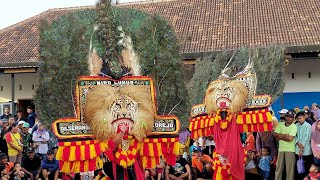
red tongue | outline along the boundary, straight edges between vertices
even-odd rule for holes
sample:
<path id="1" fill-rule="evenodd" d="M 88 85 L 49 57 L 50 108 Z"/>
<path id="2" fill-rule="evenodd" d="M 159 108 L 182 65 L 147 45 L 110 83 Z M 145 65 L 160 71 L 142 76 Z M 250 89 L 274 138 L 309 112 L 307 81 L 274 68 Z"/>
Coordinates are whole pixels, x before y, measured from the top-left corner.
<path id="1" fill-rule="evenodd" d="M 223 108 L 227 108 L 226 102 L 220 102 L 219 104 L 220 108 L 225 109 Z"/>

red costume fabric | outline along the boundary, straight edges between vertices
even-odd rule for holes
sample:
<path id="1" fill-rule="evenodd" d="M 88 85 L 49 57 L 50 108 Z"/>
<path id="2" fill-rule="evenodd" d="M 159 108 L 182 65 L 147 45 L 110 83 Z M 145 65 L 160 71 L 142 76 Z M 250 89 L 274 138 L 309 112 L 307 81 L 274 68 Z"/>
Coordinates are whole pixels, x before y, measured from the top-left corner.
<path id="1" fill-rule="evenodd" d="M 230 163 L 230 174 L 235 178 L 239 180 L 244 180 L 245 176 L 245 172 L 243 162 L 243 158 L 244 160 L 245 156 L 241 142 L 239 129 L 236 123 L 236 116 L 232 118 L 231 122 L 228 123 L 228 127 L 225 129 L 221 129 L 220 126 L 216 125 L 212 128 L 214 128 L 213 132 L 216 145 L 216 153 L 220 154 L 228 158 L 228 162 Z"/>

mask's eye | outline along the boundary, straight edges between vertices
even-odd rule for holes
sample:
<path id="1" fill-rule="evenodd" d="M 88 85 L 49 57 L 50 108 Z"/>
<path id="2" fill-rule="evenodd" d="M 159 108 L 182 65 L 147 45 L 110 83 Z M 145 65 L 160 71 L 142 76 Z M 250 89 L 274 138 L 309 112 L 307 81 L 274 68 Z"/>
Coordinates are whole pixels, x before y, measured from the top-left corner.
<path id="1" fill-rule="evenodd" d="M 127 105 L 127 109 L 130 110 L 132 110 L 134 107 L 133 103 L 128 103 Z"/>
<path id="2" fill-rule="evenodd" d="M 115 109 L 120 109 L 121 107 L 121 105 L 117 103 L 115 105 Z"/>

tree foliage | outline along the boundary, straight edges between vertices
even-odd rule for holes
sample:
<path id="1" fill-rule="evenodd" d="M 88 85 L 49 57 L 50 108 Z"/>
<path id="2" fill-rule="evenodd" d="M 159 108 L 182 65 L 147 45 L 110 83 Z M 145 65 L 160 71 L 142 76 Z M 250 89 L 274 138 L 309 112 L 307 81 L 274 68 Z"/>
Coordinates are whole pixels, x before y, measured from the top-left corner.
<path id="1" fill-rule="evenodd" d="M 187 91 L 182 78 L 182 68 L 181 63 L 182 59 L 179 54 L 179 49 L 178 42 L 172 29 L 163 19 L 157 16 L 153 16 L 136 10 L 111 7 L 108 0 L 98 2 L 96 10 L 84 10 L 70 13 L 64 16 L 50 24 L 43 22 L 40 27 L 40 47 L 39 51 L 41 61 L 39 65 L 39 86 L 36 92 L 35 99 L 35 104 L 40 117 L 45 122 L 50 123 L 58 118 L 74 116 L 75 108 L 74 91 L 77 78 L 82 75 L 88 75 L 87 59 L 91 41 L 92 47 L 96 48 L 99 56 L 106 58 L 114 72 L 119 74 L 119 62 L 116 60 L 122 47 L 117 46 L 119 32 L 115 28 L 121 25 L 125 33 L 131 36 L 136 51 L 139 56 L 143 74 L 151 76 L 154 80 L 157 92 L 157 105 L 159 114 L 174 114 L 184 121 L 184 126 L 188 124 L 187 117 L 190 109 L 187 95 Z"/>
<path id="2" fill-rule="evenodd" d="M 143 74 L 152 76 L 156 85 L 158 113 L 163 114 L 176 114 L 181 119 L 183 128 L 188 125 L 188 113 L 190 109 L 189 100 L 183 79 L 182 68 L 182 58 L 179 54 L 179 46 L 174 32 L 167 22 L 157 16 L 153 16 L 146 20 L 141 29 L 139 30 L 134 39 L 136 43 L 138 52 L 142 66 Z"/>
<path id="3" fill-rule="evenodd" d="M 44 21 L 40 27 L 40 58 L 41 60 L 39 64 L 39 86 L 36 91 L 35 102 L 38 114 L 43 121 L 49 124 L 54 120 L 61 117 L 70 117 L 74 116 L 75 107 L 74 98 L 73 100 L 76 80 L 78 76 L 89 74 L 85 57 L 87 56 L 89 41 L 88 42 L 89 31 L 85 24 L 90 23 L 90 19 L 86 18 L 90 12 L 83 12 L 59 18 L 60 20 L 49 25 Z"/>
<path id="4" fill-rule="evenodd" d="M 229 50 L 223 51 L 217 54 L 212 54 L 205 57 L 201 58 L 196 61 L 195 73 L 190 83 L 189 93 L 190 95 L 192 105 L 203 103 L 204 95 L 207 87 L 210 82 L 218 78 L 218 77 L 231 58 L 232 56 L 233 59 L 228 66 L 232 70 L 231 74 L 235 74 L 243 69 L 247 64 L 250 56 L 254 63 L 254 68 L 256 72 L 258 81 L 256 94 L 270 94 L 273 102 L 282 94 L 284 87 L 284 48 L 276 45 L 272 45 L 266 48 L 260 48 L 250 49 L 245 47 L 235 50 Z"/>

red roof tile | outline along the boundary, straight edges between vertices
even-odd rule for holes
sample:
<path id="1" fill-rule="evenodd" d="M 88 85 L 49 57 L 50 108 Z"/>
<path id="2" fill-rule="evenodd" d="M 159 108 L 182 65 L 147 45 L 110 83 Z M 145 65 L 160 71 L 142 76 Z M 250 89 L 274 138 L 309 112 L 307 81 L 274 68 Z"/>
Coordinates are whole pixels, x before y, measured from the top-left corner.
<path id="1" fill-rule="evenodd" d="M 236 0 L 232 1 L 218 0 L 176 0 L 169 1 L 146 3 L 135 3 L 118 5 L 121 7 L 137 9 L 152 13 L 158 14 L 165 18 L 174 28 L 181 43 L 181 53 L 192 53 L 216 51 L 226 49 L 234 49 L 243 46 L 265 46 L 275 43 L 279 43 L 289 46 L 297 46 L 320 45 L 320 17 L 319 0 Z M 38 60 L 38 44 L 39 36 L 37 28 L 40 19 L 45 19 L 51 21 L 75 9 L 66 8 L 50 10 L 0 31 L 0 63 L 35 62 Z"/>

